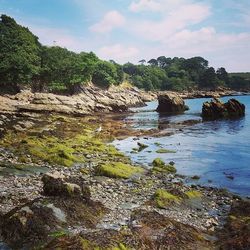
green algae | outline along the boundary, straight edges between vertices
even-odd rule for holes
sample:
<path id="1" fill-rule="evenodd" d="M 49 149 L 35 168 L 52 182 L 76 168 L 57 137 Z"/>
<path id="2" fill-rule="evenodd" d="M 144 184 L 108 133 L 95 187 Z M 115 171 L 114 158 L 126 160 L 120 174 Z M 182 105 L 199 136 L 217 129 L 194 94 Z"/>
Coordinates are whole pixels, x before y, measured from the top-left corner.
<path id="1" fill-rule="evenodd" d="M 155 173 L 175 173 L 177 172 L 175 167 L 173 165 L 169 164 L 165 164 L 165 163 L 161 158 L 157 158 L 153 160 L 152 165 L 153 165 L 152 172 Z"/>
<path id="2" fill-rule="evenodd" d="M 106 163 L 102 165 L 97 168 L 97 174 L 102 175 L 113 178 L 123 178 L 127 179 L 131 177 L 136 174 L 139 174 L 143 172 L 143 170 L 142 168 L 133 166 L 129 164 L 127 164 L 120 162 L 109 162 L 111 163 Z"/>
<path id="3" fill-rule="evenodd" d="M 18 158 L 19 162 L 27 163 L 31 161 L 35 163 L 47 162 L 52 165 L 60 165 L 69 167 L 77 163 L 82 163 L 86 161 L 86 155 L 89 155 L 95 159 L 95 155 L 99 155 L 104 160 L 120 160 L 129 162 L 129 159 L 122 153 L 117 150 L 114 146 L 107 144 L 103 138 L 100 138 L 93 133 L 93 129 L 91 125 L 87 124 L 80 124 L 75 127 L 75 122 L 70 118 L 66 123 L 66 118 L 53 118 L 49 119 L 53 121 L 63 120 L 64 122 L 57 128 L 53 123 L 48 126 L 56 128 L 52 131 L 45 131 L 41 132 L 41 129 L 37 128 L 26 133 L 22 132 L 16 134 L 9 132 L 5 136 L 0 142 L 0 146 L 9 150 L 15 154 Z"/>
<path id="4" fill-rule="evenodd" d="M 147 148 L 149 146 L 147 145 L 139 142 L 137 143 L 139 147 L 138 150 L 138 152 L 140 152 Z"/>
<path id="5" fill-rule="evenodd" d="M 165 164 L 165 162 L 160 158 L 155 158 L 152 163 L 153 167 L 163 167 Z"/>
<path id="6" fill-rule="evenodd" d="M 171 204 L 175 203 L 179 203 L 181 200 L 181 198 L 175 195 L 174 195 L 163 189 L 157 189 L 154 195 L 154 200 L 158 208 L 164 208 Z"/>
<path id="7" fill-rule="evenodd" d="M 54 238 L 58 238 L 66 236 L 68 233 L 68 232 L 62 230 L 60 231 L 55 231 L 49 234 L 49 236 L 53 237 Z"/>
<path id="8" fill-rule="evenodd" d="M 167 153 L 176 153 L 176 151 L 174 150 L 170 150 L 162 148 L 157 150 L 156 149 L 156 153 L 162 154 Z"/>
<path id="9" fill-rule="evenodd" d="M 185 192 L 185 194 L 189 199 L 193 199 L 200 198 L 202 197 L 202 193 L 198 191 L 194 190 L 190 190 L 190 191 Z"/>

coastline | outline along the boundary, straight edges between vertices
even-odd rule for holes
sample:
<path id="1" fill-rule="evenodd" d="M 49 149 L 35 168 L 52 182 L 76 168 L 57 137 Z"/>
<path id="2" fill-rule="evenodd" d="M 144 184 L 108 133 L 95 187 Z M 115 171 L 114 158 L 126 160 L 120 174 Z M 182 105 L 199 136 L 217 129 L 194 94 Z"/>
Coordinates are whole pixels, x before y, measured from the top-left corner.
<path id="1" fill-rule="evenodd" d="M 226 244 L 232 231 L 228 231 L 227 227 L 236 222 L 244 225 L 248 222 L 241 219 L 242 209 L 232 210 L 239 203 L 246 202 L 242 198 L 215 188 L 206 188 L 199 186 L 186 186 L 184 182 L 184 176 L 167 172 L 153 172 L 149 170 L 140 175 L 135 175 L 128 178 L 112 178 L 95 173 L 97 168 L 110 161 L 131 163 L 130 159 L 111 148 L 106 148 L 106 143 L 114 138 L 124 138 L 128 136 L 145 136 L 153 131 L 135 131 L 121 120 L 107 116 L 107 118 L 91 116 L 81 117 L 35 114 L 24 118 L 27 126 L 23 126 L 23 118 L 16 116 L 5 116 L 10 120 L 5 134 L 10 131 L 9 136 L 1 146 L 1 161 L 13 166 L 13 173 L 0 178 L 2 204 L 1 208 L 2 220 L 8 225 L 11 221 L 8 215 L 13 208 L 16 213 L 21 209 L 28 206 L 32 211 L 34 202 L 38 199 L 43 203 L 49 198 L 43 194 L 43 185 L 41 181 L 43 175 L 39 166 L 45 166 L 50 173 L 56 171 L 65 176 L 69 182 L 87 185 L 91 192 L 91 202 L 96 202 L 95 209 L 105 207 L 109 212 L 103 210 L 103 217 L 98 219 L 90 228 L 86 225 L 80 228 L 77 222 L 69 222 L 62 230 L 62 235 L 55 237 L 50 236 L 43 239 L 50 247 L 61 242 L 62 246 L 66 241 L 73 245 L 77 243 L 80 237 L 84 239 L 90 250 L 95 248 L 90 243 L 93 239 L 94 244 L 102 247 L 106 247 L 113 244 L 111 234 L 121 240 L 117 243 L 130 247 L 141 247 L 142 242 L 147 250 L 162 244 L 161 221 L 165 221 L 165 225 L 172 224 L 176 230 L 175 240 L 180 239 L 173 243 L 172 248 L 179 248 L 188 245 L 190 249 L 205 247 L 212 249 L 220 244 Z M 60 166 L 61 159 L 47 163 L 50 158 L 40 159 L 41 155 L 32 155 L 32 151 L 26 152 L 31 149 L 25 146 L 50 142 L 52 148 L 56 150 L 60 143 L 66 144 L 65 152 L 62 156 L 63 161 L 68 148 L 72 147 L 70 138 L 74 135 L 85 132 L 86 136 L 74 146 L 77 151 L 84 155 L 84 162 L 80 162 L 73 167 L 66 167 Z M 178 203 L 170 199 L 170 203 L 163 208 L 156 204 L 155 196 L 157 190 L 166 190 L 177 197 Z M 158 232 L 154 240 L 143 242 L 141 238 L 144 229 L 145 217 L 150 223 L 146 225 L 150 228 L 154 220 L 159 225 L 148 230 L 154 230 Z M 78 143 L 84 143 L 89 140 L 87 136 L 93 137 L 93 132 L 98 124 L 102 124 L 103 128 L 99 135 L 94 135 L 95 140 L 91 147 L 85 148 L 78 148 Z M 7 227 L 3 234 L 7 243 L 12 245 L 21 244 L 21 238 L 16 242 L 7 236 L 12 232 L 12 227 Z M 130 245 L 128 236 L 124 238 L 124 234 L 135 235 L 134 244 Z M 36 244 L 37 231 L 29 236 L 32 244 Z M 243 233 L 247 232 L 244 227 L 240 228 L 235 227 L 235 234 L 239 234 L 239 229 Z M 49 202 L 55 204 L 57 197 L 50 198 Z M 61 207 L 60 203 L 56 203 L 58 208 L 65 212 L 65 208 Z M 40 139 L 34 142 L 29 140 L 36 138 L 38 134 Z M 64 138 L 63 141 L 54 141 L 54 138 Z M 107 235 L 107 243 L 100 240 Z M 71 203 L 78 199 L 74 197 L 70 197 Z M 165 234 L 166 239 L 171 239 L 171 235 Z M 182 240 L 182 234 L 188 234 L 186 238 Z M 98 241 L 91 238 L 96 234 Z M 36 167 L 35 173 L 29 170 Z M 16 172 L 20 174 L 15 176 L 11 175 Z M 233 221 L 230 210 L 234 214 Z M 33 162 L 36 157 L 38 162 Z M 0 168 L 3 172 L 3 164 Z M 30 166 L 25 170 L 24 166 Z M 78 124 L 77 129 L 74 124 Z M 194 195 L 189 197 L 189 193 Z M 87 201 L 86 206 L 90 206 Z"/>

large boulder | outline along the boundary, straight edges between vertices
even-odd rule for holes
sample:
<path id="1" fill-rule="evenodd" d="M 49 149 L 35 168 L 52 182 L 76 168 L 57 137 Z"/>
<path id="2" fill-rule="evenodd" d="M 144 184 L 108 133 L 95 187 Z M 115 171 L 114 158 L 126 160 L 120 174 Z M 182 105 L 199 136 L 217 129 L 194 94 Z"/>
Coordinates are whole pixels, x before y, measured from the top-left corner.
<path id="1" fill-rule="evenodd" d="M 70 197 L 75 196 L 80 196 L 86 199 L 90 199 L 90 192 L 89 188 L 85 185 L 80 185 L 73 183 L 66 182 L 65 179 L 64 175 L 63 175 L 58 172 L 53 172 L 55 173 L 48 173 L 46 174 L 42 177 L 43 187 L 44 194 L 48 196 L 66 196 Z"/>
<path id="2" fill-rule="evenodd" d="M 162 113 L 181 113 L 188 109 L 189 108 L 186 106 L 184 101 L 178 94 L 174 93 L 163 93 L 165 94 L 160 94 L 158 97 L 158 101 L 159 103 L 157 108 L 157 112 Z"/>
<path id="3" fill-rule="evenodd" d="M 203 103 L 202 111 L 202 115 L 203 119 L 208 120 L 212 120 L 226 118 L 234 118 L 241 117 L 245 115 L 245 105 L 239 102 L 238 100 L 234 99 L 230 99 L 228 102 L 224 103 L 217 98 L 214 98 L 211 102 L 207 102 Z"/>

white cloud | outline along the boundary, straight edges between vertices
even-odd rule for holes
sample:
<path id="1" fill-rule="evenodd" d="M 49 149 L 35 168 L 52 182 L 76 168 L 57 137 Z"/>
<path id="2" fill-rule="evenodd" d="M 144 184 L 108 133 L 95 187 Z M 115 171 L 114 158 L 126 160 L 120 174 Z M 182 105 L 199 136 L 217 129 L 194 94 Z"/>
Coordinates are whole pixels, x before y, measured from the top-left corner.
<path id="1" fill-rule="evenodd" d="M 250 40 L 250 34 L 246 33 L 235 34 L 231 34 L 217 33 L 213 27 L 205 27 L 197 31 L 183 30 L 175 34 L 167 41 L 166 41 L 165 45 L 170 51 L 173 50 L 183 54 L 184 55 L 198 54 L 212 52 L 218 52 L 227 50 L 231 50 L 237 53 L 237 49 L 243 47 L 247 46 Z"/>
<path id="2" fill-rule="evenodd" d="M 235 71 L 249 71 L 250 67 L 250 63 L 249 59 L 250 55 L 250 33 L 229 34 L 217 32 L 214 27 L 204 27 L 198 30 L 193 31 L 185 29 L 175 33 L 170 38 L 160 45 L 149 49 L 147 46 L 142 49 L 143 53 L 142 57 L 147 59 L 154 58 L 161 55 L 164 55 L 168 57 L 175 57 L 175 56 L 188 58 L 195 56 L 201 56 L 209 60 L 211 66 L 217 68 L 223 66 L 230 72 Z"/>
<path id="3" fill-rule="evenodd" d="M 191 25 L 199 23 L 207 18 L 210 14 L 210 9 L 208 5 L 202 4 L 191 4 L 187 5 L 184 5 L 179 8 L 172 11 L 161 20 L 159 21 L 135 21 L 134 25 L 130 25 L 134 31 L 135 34 L 139 34 L 142 37 L 148 40 L 154 41 L 158 41 L 163 42 L 171 37 L 175 33 Z"/>
<path id="4" fill-rule="evenodd" d="M 159 11 L 161 9 L 161 5 L 157 2 L 153 0 L 140 0 L 136 2 L 132 2 L 130 6 L 129 7 L 130 10 L 134 12 L 147 11 Z"/>
<path id="5" fill-rule="evenodd" d="M 121 44 L 112 44 L 114 45 L 106 46 L 105 46 L 101 48 L 97 51 L 97 55 L 106 60 L 112 59 L 118 62 L 124 62 L 128 60 L 132 60 L 138 55 L 139 51 L 136 47 L 127 47 Z"/>
<path id="6" fill-rule="evenodd" d="M 116 28 L 124 26 L 126 22 L 125 17 L 119 12 L 115 10 L 114 10 L 105 14 L 105 15 L 101 21 L 97 23 L 90 27 L 90 30 L 94 32 L 100 33 L 104 33 L 109 32 Z"/>
<path id="7" fill-rule="evenodd" d="M 181 6 L 182 5 L 187 4 L 193 2 L 189 0 L 136 0 L 138 1 L 134 1 L 130 4 L 129 9 L 133 12 L 141 12 L 145 11 L 160 12 L 165 12 Z"/>

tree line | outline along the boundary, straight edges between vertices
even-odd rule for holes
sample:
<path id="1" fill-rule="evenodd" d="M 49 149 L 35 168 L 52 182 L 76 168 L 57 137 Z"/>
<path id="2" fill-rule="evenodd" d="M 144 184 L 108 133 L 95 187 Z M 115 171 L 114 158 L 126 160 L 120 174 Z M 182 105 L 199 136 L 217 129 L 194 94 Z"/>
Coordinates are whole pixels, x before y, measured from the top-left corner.
<path id="1" fill-rule="evenodd" d="M 188 90 L 196 88 L 203 89 L 215 89 L 220 86 L 228 86 L 234 88 L 250 88 L 250 80 L 241 76 L 229 75 L 224 68 L 220 68 L 215 71 L 214 67 L 209 67 L 208 61 L 201 57 L 195 57 L 187 59 L 175 57 L 171 58 L 163 56 L 148 61 L 142 60 L 137 64 L 128 63 L 121 65 L 112 60 L 108 61 L 101 60 L 92 52 L 88 53 L 84 52 L 78 53 L 73 52 L 58 46 L 43 46 L 35 35 L 27 28 L 20 25 L 12 18 L 2 14 L 0 21 L 0 90 L 4 90 L 16 92 L 22 87 L 29 87 L 36 91 L 44 91 L 73 93 L 77 87 L 90 82 L 102 87 L 108 87 L 111 85 L 118 85 L 125 81 L 129 82 L 133 85 L 146 90 L 172 90 L 177 91 Z"/>

